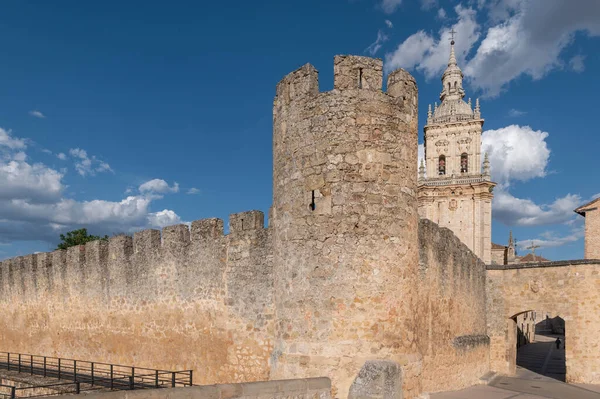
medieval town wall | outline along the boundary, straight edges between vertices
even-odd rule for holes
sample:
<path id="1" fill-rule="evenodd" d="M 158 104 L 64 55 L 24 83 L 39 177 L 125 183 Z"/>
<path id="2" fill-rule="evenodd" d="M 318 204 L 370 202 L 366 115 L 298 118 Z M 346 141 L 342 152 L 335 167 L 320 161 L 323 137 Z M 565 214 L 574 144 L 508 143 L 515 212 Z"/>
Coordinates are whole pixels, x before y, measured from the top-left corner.
<path id="1" fill-rule="evenodd" d="M 487 280 L 488 332 L 491 342 L 490 361 L 492 370 L 502 373 L 514 374 L 516 369 L 517 316 L 530 310 L 542 309 L 565 320 L 566 381 L 573 383 L 600 383 L 600 325 L 597 321 L 597 316 L 600 312 L 600 260 L 581 260 L 577 261 L 550 262 L 535 264 L 507 265 L 487 265 Z"/>
<path id="2" fill-rule="evenodd" d="M 135 233 L 133 237 L 119 236 L 106 241 L 97 241 L 63 251 L 24 256 L 4 261 L 0 264 L 0 326 L 0 350 L 172 370 L 194 369 L 196 383 L 207 383 L 267 380 L 269 375 L 268 361 L 272 350 L 274 323 L 271 232 L 263 227 L 264 219 L 262 212 L 253 211 L 232 215 L 230 219 L 230 233 L 224 236 L 222 219 L 195 220 L 190 226 L 180 225 L 166 227 L 163 231 L 147 230 Z"/>
<path id="3" fill-rule="evenodd" d="M 223 220 L 208 219 L 158 230 L 144 230 L 131 237 L 121 236 L 59 251 L 16 258 L 2 262 L 0 277 L 0 350 L 174 370 L 194 369 L 194 383 L 205 384 L 320 377 L 330 377 L 333 397 L 360 397 L 383 389 L 379 383 L 408 399 L 427 391 L 462 388 L 473 383 L 488 370 L 483 265 L 453 233 L 426 220 L 419 221 L 417 209 L 417 88 L 414 78 L 403 69 L 389 73 L 386 92 L 382 91 L 382 61 L 364 57 L 336 56 L 333 91 L 319 92 L 317 71 L 309 64 L 288 75 L 278 84 L 274 107 L 273 209 L 266 229 L 262 212 L 253 211 L 230 216 L 228 235 L 224 235 Z"/>
<path id="4" fill-rule="evenodd" d="M 422 380 L 422 389 L 426 392 L 435 392 L 445 390 L 456 390 L 473 385 L 489 370 L 489 340 L 486 330 L 486 312 L 485 295 L 486 273 L 485 264 L 469 250 L 451 230 L 441 227 L 425 218 L 419 221 L 419 290 L 417 310 L 414 316 L 418 331 L 417 344 L 423 357 Z"/>

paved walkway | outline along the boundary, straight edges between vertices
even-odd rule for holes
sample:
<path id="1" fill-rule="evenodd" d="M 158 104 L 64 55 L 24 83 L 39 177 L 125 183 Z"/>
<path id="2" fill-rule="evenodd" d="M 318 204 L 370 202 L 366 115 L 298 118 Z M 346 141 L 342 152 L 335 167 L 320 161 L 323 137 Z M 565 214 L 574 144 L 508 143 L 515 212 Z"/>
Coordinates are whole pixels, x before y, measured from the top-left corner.
<path id="1" fill-rule="evenodd" d="M 573 385 L 564 383 L 565 377 L 564 338 L 561 336 L 561 348 L 557 350 L 554 343 L 556 336 L 545 336 L 537 335 L 536 342 L 519 348 L 518 355 L 516 376 L 512 377 L 498 376 L 488 385 L 475 386 L 461 391 L 445 392 L 431 395 L 431 399 L 561 399 L 600 399 L 600 385 L 585 385 L 581 384 Z"/>

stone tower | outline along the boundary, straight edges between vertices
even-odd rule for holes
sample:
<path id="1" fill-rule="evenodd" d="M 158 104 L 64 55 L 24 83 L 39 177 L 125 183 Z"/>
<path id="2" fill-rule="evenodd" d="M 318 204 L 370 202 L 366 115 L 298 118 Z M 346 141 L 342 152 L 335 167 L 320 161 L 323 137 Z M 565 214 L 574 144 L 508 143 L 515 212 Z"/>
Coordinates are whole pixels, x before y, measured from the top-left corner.
<path id="1" fill-rule="evenodd" d="M 318 72 L 308 64 L 289 74 L 278 84 L 273 113 L 274 143 L 272 227 L 273 231 L 276 321 L 276 339 L 271 360 L 271 379 L 296 378 L 326 375 L 332 377 L 336 397 L 346 398 L 356 376 L 367 360 L 392 360 L 403 365 L 403 389 L 411 390 L 410 370 L 418 371 L 419 357 L 416 353 L 414 312 L 418 258 L 417 238 L 418 210 L 416 193 L 418 116 L 417 87 L 414 78 L 404 70 L 393 71 L 388 77 L 387 92 L 382 91 L 382 60 L 364 57 L 336 56 L 334 62 L 334 90 L 319 93 Z"/>
<path id="2" fill-rule="evenodd" d="M 456 61 L 454 46 L 452 39 L 448 65 L 442 76 L 443 87 L 440 96 L 441 104 L 432 110 L 429 104 L 427 123 L 424 128 L 425 164 L 421 163 L 419 170 L 418 189 L 419 211 L 420 217 L 429 219 L 443 227 L 449 228 L 477 255 L 486 263 L 491 263 L 491 211 L 492 191 L 495 183 L 491 182 L 487 153 L 481 170 L 481 136 L 483 123 L 478 99 L 473 111 L 470 98 L 468 103 L 464 101 L 463 74 Z"/>

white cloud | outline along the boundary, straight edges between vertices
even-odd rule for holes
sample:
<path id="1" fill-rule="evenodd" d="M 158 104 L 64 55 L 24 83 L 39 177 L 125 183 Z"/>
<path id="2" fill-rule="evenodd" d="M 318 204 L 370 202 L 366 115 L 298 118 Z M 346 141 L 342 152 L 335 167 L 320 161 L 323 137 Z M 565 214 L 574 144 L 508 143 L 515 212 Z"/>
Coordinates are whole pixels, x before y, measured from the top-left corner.
<path id="1" fill-rule="evenodd" d="M 33 111 L 29 111 L 29 115 L 37 118 L 41 118 L 42 119 L 47 117 L 41 112 L 37 110 L 31 110 Z"/>
<path id="2" fill-rule="evenodd" d="M 167 224 L 182 222 L 174 211 L 168 209 L 158 212 L 151 212 L 150 207 L 157 195 L 131 195 L 120 201 L 108 201 L 99 199 L 80 201 L 63 197 L 66 187 L 63 182 L 64 172 L 59 172 L 41 163 L 31 163 L 26 161 L 27 155 L 20 149 L 25 147 L 25 140 L 12 137 L 4 131 L 0 131 L 1 144 L 9 156 L 0 157 L 0 242 L 11 242 L 19 240 L 30 241 L 44 241 L 55 244 L 60 233 L 85 226 L 94 234 L 109 234 L 119 231 L 130 232 L 151 227 L 161 227 Z M 93 160 L 89 167 L 95 170 L 99 168 L 106 169 L 108 165 L 88 156 L 83 149 L 72 149 L 69 154 L 79 160 Z M 168 188 L 172 191 L 177 190 L 177 185 Z"/>
<path id="3" fill-rule="evenodd" d="M 63 175 L 55 170 L 49 168 L 42 164 L 29 164 L 22 159 L 20 160 L 13 159 L 7 162 L 0 162 L 0 201 L 5 200 L 27 200 L 35 203 L 53 201 L 60 198 L 64 187 L 61 182 Z"/>
<path id="4" fill-rule="evenodd" d="M 445 20 L 447 18 L 447 14 L 444 8 L 439 8 L 437 14 L 437 18 L 440 20 Z"/>
<path id="5" fill-rule="evenodd" d="M 429 10 L 437 5 L 437 0 L 421 0 L 421 8 L 424 10 Z"/>
<path id="6" fill-rule="evenodd" d="M 69 154 L 76 159 L 75 166 L 76 170 L 81 176 L 94 175 L 98 172 L 113 172 L 108 163 L 98 160 L 95 156 L 89 157 L 86 151 L 82 149 L 78 148 L 73 148 L 69 150 Z"/>
<path id="7" fill-rule="evenodd" d="M 558 0 L 496 0 L 488 4 L 490 20 L 498 23 L 489 28 L 475 55 L 464 68 L 464 72 L 469 78 L 472 85 L 482 90 L 489 96 L 498 95 L 508 83 L 522 75 L 527 75 L 535 80 L 543 78 L 548 72 L 556 68 L 562 68 L 565 62 L 559 57 L 563 49 L 573 42 L 575 32 L 585 32 L 591 36 L 600 35 L 600 3 L 596 0 L 580 0 L 575 7 L 569 2 Z"/>
<path id="8" fill-rule="evenodd" d="M 499 190 L 495 190 L 492 209 L 494 219 L 498 220 L 503 223 L 510 226 L 535 226 L 565 223 L 575 217 L 573 211 L 581 202 L 581 198 L 577 195 L 568 194 L 564 197 L 558 198 L 551 203 L 539 205 L 529 199 L 516 198 L 507 191 Z"/>
<path id="9" fill-rule="evenodd" d="M 171 188 L 166 181 L 161 179 L 153 179 L 144 183 L 139 186 L 139 190 L 141 193 L 160 194 L 170 193 L 175 193 L 179 191 L 179 187 L 178 183 L 174 183 L 174 184 Z"/>
<path id="10" fill-rule="evenodd" d="M 372 56 L 376 54 L 382 46 L 389 38 L 382 30 L 378 30 L 377 37 L 375 41 L 368 46 L 365 50 L 367 52 Z"/>
<path id="11" fill-rule="evenodd" d="M 402 2 L 402 0 L 382 0 L 381 5 L 382 8 L 384 12 L 390 14 L 394 12 L 400 5 Z"/>
<path id="12" fill-rule="evenodd" d="M 393 24 L 390 20 L 385 20 L 385 23 L 387 27 L 391 29 L 391 27 L 392 29 L 394 25 Z"/>
<path id="13" fill-rule="evenodd" d="M 62 153 L 58 153 L 60 154 L 57 154 L 57 158 L 61 160 L 66 160 L 67 158 L 66 154 Z"/>
<path id="14" fill-rule="evenodd" d="M 401 67 L 407 69 L 416 69 L 424 74 L 427 79 L 440 77 L 442 72 L 447 65 L 450 51 L 450 32 L 453 28 L 456 32 L 455 39 L 455 51 L 458 61 L 463 64 L 467 55 L 479 38 L 480 34 L 480 27 L 476 20 L 476 12 L 472 9 L 459 5 L 454 8 L 458 16 L 458 21 L 450 27 L 442 28 L 439 33 L 440 39 L 436 40 L 433 36 L 423 31 L 419 31 L 409 37 L 394 51 L 385 55 L 385 68 L 387 72 Z"/>
<path id="15" fill-rule="evenodd" d="M 21 139 L 14 138 L 11 136 L 11 132 L 0 128 L 0 149 L 4 147 L 11 150 L 20 149 L 25 149 L 26 145 L 25 140 Z"/>
<path id="16" fill-rule="evenodd" d="M 174 211 L 165 209 L 165 210 L 159 212 L 153 213 L 148 214 L 147 218 L 148 220 L 148 224 L 153 227 L 158 228 L 162 228 L 166 226 L 183 223 L 181 219 Z"/>
<path id="17" fill-rule="evenodd" d="M 574 71 L 580 73 L 584 71 L 585 70 L 585 66 L 584 61 L 586 57 L 582 55 L 574 55 L 569 61 L 569 67 Z"/>
<path id="18" fill-rule="evenodd" d="M 590 36 L 600 36 L 600 2 L 596 0 L 580 0 L 575 7 L 570 2 L 559 0 L 492 0 L 476 2 L 481 12 L 487 11 L 488 20 L 482 24 L 486 28 L 481 41 L 472 57 L 466 58 L 480 38 L 480 26 L 476 19 L 476 10 L 458 5 L 455 9 L 458 16 L 457 23 L 452 26 L 457 31 L 456 40 L 457 58 L 470 85 L 482 91 L 485 96 L 495 96 L 504 90 L 511 81 L 525 75 L 535 80 L 541 79 L 554 69 L 568 67 L 578 73 L 584 69 L 584 55 L 576 55 L 567 62 L 561 58 L 562 51 L 574 42 L 575 32 L 583 32 Z M 414 69 L 423 73 L 427 79 L 439 77 L 447 62 L 449 51 L 448 39 L 450 27 L 443 27 L 436 37 L 423 31 L 419 31 L 410 36 L 392 52 L 385 55 L 387 72 L 399 67 Z"/>
<path id="19" fill-rule="evenodd" d="M 545 177 L 550 151 L 545 140 L 548 136 L 548 132 L 536 131 L 528 126 L 511 125 L 501 129 L 485 131 L 482 135 L 482 152 L 487 152 L 489 156 L 492 179 L 502 187 L 507 187 L 511 180 L 525 181 L 537 177 Z"/>
<path id="20" fill-rule="evenodd" d="M 548 231 L 540 234 L 540 238 L 532 238 L 521 240 L 517 243 L 517 247 L 524 250 L 533 245 L 537 246 L 540 248 L 545 248 L 558 247 L 578 241 L 585 236 L 585 232 L 584 225 L 580 223 L 580 224 L 571 229 L 569 233 L 565 235 L 561 235 L 554 231 Z"/>
<path id="21" fill-rule="evenodd" d="M 512 108 L 514 109 L 510 109 L 508 113 L 508 116 L 513 117 L 519 117 L 524 115 L 528 113 L 527 112 L 516 109 Z"/>
<path id="22" fill-rule="evenodd" d="M 187 194 L 193 195 L 196 194 L 200 193 L 200 190 L 197 188 L 190 188 L 187 192 Z"/>

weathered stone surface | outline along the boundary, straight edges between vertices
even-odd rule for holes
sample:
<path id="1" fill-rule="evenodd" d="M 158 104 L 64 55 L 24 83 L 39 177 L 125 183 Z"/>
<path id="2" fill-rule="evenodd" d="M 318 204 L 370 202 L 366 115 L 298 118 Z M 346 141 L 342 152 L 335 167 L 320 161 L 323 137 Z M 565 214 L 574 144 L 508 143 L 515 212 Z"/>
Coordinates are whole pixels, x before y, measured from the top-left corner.
<path id="1" fill-rule="evenodd" d="M 311 67 L 303 67 L 287 76 L 279 83 L 274 104 L 273 236 L 275 275 L 276 337 L 271 364 L 271 379 L 326 375 L 332 378 L 335 397 L 345 398 L 365 359 L 373 358 L 384 359 L 403 358 L 407 367 L 420 359 L 415 341 L 414 306 L 416 298 L 417 238 L 416 167 L 417 145 L 417 86 L 408 73 L 390 75 L 394 94 L 381 91 L 382 61 L 363 57 L 340 56 L 334 60 L 334 91 L 320 93 L 311 89 L 296 95 L 295 87 L 318 87 L 317 72 Z M 418 391 L 417 374 L 406 378 L 406 388 Z"/>
<path id="2" fill-rule="evenodd" d="M 348 398 L 351 399 L 402 399 L 402 370 L 399 364 L 389 361 L 367 361 L 363 366 L 351 386 Z"/>
<path id="3" fill-rule="evenodd" d="M 597 321 L 597 316 L 600 309 L 600 260 L 581 260 L 577 261 L 549 262 L 537 264 L 487 266 L 487 285 L 488 331 L 491 342 L 491 369 L 501 373 L 513 374 L 516 369 L 516 351 L 517 327 L 521 327 L 523 313 L 541 315 L 537 322 L 542 321 L 547 313 L 552 317 L 558 316 L 565 320 L 566 347 L 565 352 L 567 373 L 566 378 L 567 382 L 600 384 L 600 325 Z"/>
<path id="4" fill-rule="evenodd" d="M 489 371 L 489 339 L 486 334 L 486 304 L 485 300 L 486 270 L 485 266 L 452 231 L 422 218 L 419 223 L 419 294 L 415 317 L 418 333 L 416 337 L 423 360 L 423 365 L 420 377 L 423 391 L 430 392 L 461 389 L 477 383 L 480 377 Z"/>

